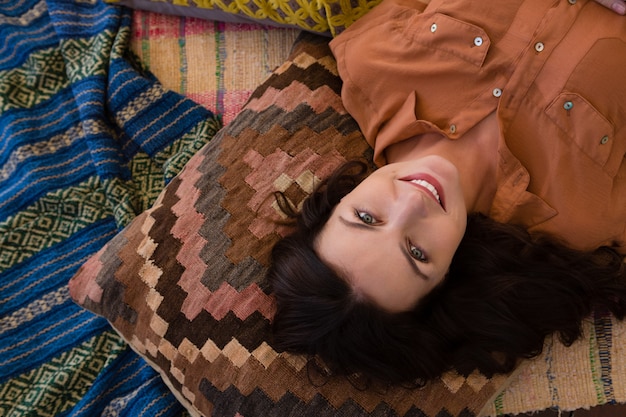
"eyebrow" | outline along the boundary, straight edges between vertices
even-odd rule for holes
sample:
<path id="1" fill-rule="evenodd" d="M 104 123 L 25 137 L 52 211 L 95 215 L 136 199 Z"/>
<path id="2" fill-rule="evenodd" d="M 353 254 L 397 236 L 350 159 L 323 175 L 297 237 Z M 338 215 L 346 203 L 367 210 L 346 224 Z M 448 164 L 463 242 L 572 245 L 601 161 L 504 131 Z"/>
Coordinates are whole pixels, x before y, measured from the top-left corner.
<path id="1" fill-rule="evenodd" d="M 400 250 L 409 264 L 414 273 L 422 279 L 427 280 L 429 279 L 419 268 L 414 258 L 411 257 L 404 246 L 401 243 L 399 246 Z M 374 232 L 376 232 L 381 229 L 379 229 L 360 222 L 353 222 L 348 220 L 341 216 L 338 216 L 339 221 L 346 226 L 354 229 L 363 230 Z"/>

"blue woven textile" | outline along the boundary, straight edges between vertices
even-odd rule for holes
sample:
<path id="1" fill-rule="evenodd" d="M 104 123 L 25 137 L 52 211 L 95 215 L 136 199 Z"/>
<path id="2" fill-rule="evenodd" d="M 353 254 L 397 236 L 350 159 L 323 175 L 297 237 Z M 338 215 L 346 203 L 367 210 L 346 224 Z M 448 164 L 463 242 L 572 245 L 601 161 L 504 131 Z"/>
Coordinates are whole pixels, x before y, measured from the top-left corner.
<path id="1" fill-rule="evenodd" d="M 96 415 L 173 416 L 185 413 L 155 372 L 113 332 L 106 321 L 75 305 L 69 298 L 67 283 L 83 262 L 139 213 L 149 207 L 165 184 L 219 128 L 219 119 L 205 109 L 176 94 L 164 90 L 154 78 L 135 66 L 127 47 L 130 34 L 130 13 L 122 8 L 91 0 L 21 0 L 0 2 L 0 415 L 92 416 Z"/>

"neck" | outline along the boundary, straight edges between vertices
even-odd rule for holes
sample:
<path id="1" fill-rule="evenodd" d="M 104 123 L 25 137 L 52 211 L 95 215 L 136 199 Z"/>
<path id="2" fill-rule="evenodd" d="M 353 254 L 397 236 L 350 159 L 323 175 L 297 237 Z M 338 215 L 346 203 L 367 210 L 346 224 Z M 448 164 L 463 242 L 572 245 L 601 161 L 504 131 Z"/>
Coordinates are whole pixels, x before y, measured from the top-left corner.
<path id="1" fill-rule="evenodd" d="M 385 153 L 388 163 L 401 162 L 419 158 L 429 155 L 436 154 L 444 157 L 453 163 L 459 171 L 466 206 L 469 212 L 478 212 L 489 214 L 496 191 L 496 182 L 499 132 L 496 116 L 492 114 L 486 118 L 460 138 L 455 140 L 449 140 L 436 133 L 430 133 L 417 136 L 390 146 L 386 149 Z"/>

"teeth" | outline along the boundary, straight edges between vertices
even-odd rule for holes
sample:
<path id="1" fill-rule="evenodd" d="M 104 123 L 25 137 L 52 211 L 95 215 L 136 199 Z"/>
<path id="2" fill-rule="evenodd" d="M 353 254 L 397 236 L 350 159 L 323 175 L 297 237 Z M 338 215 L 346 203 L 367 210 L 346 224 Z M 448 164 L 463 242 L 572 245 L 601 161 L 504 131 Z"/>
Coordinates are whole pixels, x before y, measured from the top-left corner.
<path id="1" fill-rule="evenodd" d="M 428 182 L 424 180 L 418 179 L 420 180 L 412 180 L 411 182 L 421 186 L 425 188 L 433 194 L 437 201 L 441 204 L 441 200 L 436 188 L 431 184 Z"/>

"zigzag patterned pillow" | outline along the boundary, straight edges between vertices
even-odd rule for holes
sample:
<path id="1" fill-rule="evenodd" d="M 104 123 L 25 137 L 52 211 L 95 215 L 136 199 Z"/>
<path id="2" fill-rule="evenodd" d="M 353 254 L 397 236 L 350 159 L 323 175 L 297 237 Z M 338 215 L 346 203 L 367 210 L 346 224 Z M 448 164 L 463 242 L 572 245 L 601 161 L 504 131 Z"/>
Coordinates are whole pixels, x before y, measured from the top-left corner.
<path id="1" fill-rule="evenodd" d="M 352 118 L 344 110 L 340 98 L 341 83 L 325 38 L 303 34 L 295 45 L 289 60 L 258 88 L 242 112 L 188 163 L 183 171 L 166 187 L 154 207 L 143 213 L 82 267 L 70 284 L 72 297 L 81 305 L 107 318 L 128 343 L 159 371 L 167 384 L 193 415 L 236 416 L 425 416 L 475 416 L 499 388 L 505 377 L 489 380 L 478 374 L 465 378 L 452 373 L 420 390 L 391 388 L 384 392 L 360 390 L 343 377 L 331 377 L 322 384 L 312 383 L 306 358 L 276 351 L 272 346 L 269 324 L 275 307 L 263 283 L 270 248 L 285 230 L 274 222 L 280 218 L 272 197 L 272 191 L 283 190 L 295 205 L 300 203 L 318 181 L 347 159 L 371 157 L 371 152 Z"/>

